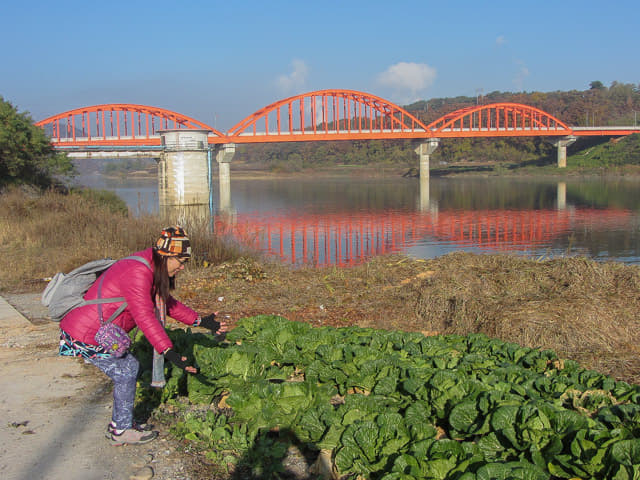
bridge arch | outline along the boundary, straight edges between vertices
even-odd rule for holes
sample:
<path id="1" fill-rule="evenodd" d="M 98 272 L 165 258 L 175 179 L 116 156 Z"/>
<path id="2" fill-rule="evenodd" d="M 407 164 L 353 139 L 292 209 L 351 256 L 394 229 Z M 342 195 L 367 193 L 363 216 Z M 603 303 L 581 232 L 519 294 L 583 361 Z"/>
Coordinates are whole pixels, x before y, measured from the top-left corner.
<path id="1" fill-rule="evenodd" d="M 537 136 L 546 135 L 563 136 L 572 134 L 573 130 L 563 122 L 546 112 L 537 108 L 523 104 L 503 102 L 463 108 L 444 115 L 431 123 L 426 127 L 431 137 L 488 137 L 511 136 Z"/>
<path id="2" fill-rule="evenodd" d="M 373 95 L 357 91 L 356 90 L 319 90 L 290 97 L 271 104 L 253 113 L 230 129 L 227 135 L 228 141 L 238 143 L 254 143 L 316 140 L 337 140 L 411 138 L 425 138 L 426 126 L 406 110 L 388 101 Z"/>
<path id="3" fill-rule="evenodd" d="M 102 104 L 74 109 L 47 118 L 36 123 L 36 125 L 48 130 L 54 144 L 64 144 L 69 146 L 90 144 L 129 145 L 152 143 L 160 143 L 158 130 L 183 128 L 188 129 L 203 129 L 211 131 L 215 136 L 224 137 L 222 133 L 206 124 L 187 116 L 172 111 L 157 107 L 134 104 Z"/>

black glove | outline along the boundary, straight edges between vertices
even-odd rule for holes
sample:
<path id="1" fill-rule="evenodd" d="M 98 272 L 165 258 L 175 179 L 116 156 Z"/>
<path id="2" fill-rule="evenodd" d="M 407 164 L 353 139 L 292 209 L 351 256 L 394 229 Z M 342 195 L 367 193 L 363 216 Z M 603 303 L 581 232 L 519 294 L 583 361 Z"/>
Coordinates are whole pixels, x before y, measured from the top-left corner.
<path id="1" fill-rule="evenodd" d="M 164 353 L 164 357 L 172 363 L 180 368 L 184 370 L 187 367 L 191 366 L 187 361 L 183 360 L 181 355 L 170 348 L 169 350 Z"/>
<path id="2" fill-rule="evenodd" d="M 218 330 L 220 326 L 220 322 L 216 321 L 215 319 L 216 315 L 215 314 L 211 314 L 207 316 L 202 318 L 200 323 L 199 326 L 202 327 L 209 329 L 213 333 L 214 333 Z"/>

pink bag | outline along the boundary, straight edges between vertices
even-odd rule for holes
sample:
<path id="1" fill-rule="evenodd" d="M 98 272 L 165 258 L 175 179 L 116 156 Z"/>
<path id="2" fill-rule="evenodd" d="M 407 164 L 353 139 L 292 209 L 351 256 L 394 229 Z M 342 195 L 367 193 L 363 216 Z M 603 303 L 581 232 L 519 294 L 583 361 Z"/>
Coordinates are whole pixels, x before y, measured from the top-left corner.
<path id="1" fill-rule="evenodd" d="M 110 301 L 117 300 L 122 300 L 123 302 L 113 314 L 105 321 L 103 317 L 101 298 L 102 284 L 108 271 L 103 273 L 99 279 L 97 296 L 98 310 L 100 326 L 94 338 L 103 349 L 108 353 L 116 357 L 121 357 L 125 355 L 131 344 L 131 340 L 127 332 L 121 327 L 113 323 L 113 322 L 127 306 L 124 298 L 110 299 Z"/>
<path id="2" fill-rule="evenodd" d="M 128 334 L 119 326 L 109 322 L 110 323 L 103 323 L 98 330 L 94 338 L 104 349 L 106 353 L 110 353 L 116 357 L 121 357 L 126 353 L 131 344 L 131 340 Z"/>

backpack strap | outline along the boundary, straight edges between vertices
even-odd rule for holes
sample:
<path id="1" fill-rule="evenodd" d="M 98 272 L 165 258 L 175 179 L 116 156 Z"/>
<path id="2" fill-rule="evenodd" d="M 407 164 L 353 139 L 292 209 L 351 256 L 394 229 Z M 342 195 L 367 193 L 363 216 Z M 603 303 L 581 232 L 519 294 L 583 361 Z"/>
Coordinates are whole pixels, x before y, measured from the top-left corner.
<path id="1" fill-rule="evenodd" d="M 98 285 L 97 299 L 88 301 L 85 304 L 97 304 L 100 324 L 111 323 L 121 314 L 128 305 L 124 297 L 118 297 L 103 299 L 101 296 L 102 284 L 107 272 L 105 271 L 101 276 Z M 123 302 L 112 314 L 105 323 L 103 317 L 102 308 L 102 304 L 119 302 Z M 144 264 L 151 270 L 153 269 L 145 258 L 138 256 L 129 256 L 124 258 L 121 260 L 134 259 Z"/>

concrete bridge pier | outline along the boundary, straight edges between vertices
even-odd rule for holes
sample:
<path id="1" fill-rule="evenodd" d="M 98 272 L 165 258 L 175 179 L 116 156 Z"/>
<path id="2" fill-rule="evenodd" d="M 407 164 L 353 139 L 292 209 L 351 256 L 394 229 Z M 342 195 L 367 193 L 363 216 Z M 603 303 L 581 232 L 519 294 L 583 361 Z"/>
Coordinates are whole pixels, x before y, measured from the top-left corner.
<path id="1" fill-rule="evenodd" d="M 552 144 L 557 147 L 557 162 L 558 168 L 566 168 L 566 148 L 577 140 L 576 136 L 571 135 L 562 138 L 550 140 Z"/>
<path id="2" fill-rule="evenodd" d="M 233 213 L 233 209 L 231 204 L 230 171 L 230 163 L 235 154 L 235 144 L 228 144 L 216 145 L 215 150 L 216 160 L 219 166 L 218 174 L 219 184 L 219 210 L 224 213 Z"/>
<path id="3" fill-rule="evenodd" d="M 421 142 L 415 150 L 415 151 L 419 156 L 419 172 L 420 178 L 429 178 L 430 160 L 430 156 L 435 150 L 439 144 L 439 138 L 432 138 L 425 141 Z"/>
<path id="4" fill-rule="evenodd" d="M 161 207 L 167 206 L 208 205 L 211 192 L 209 178 L 208 140 L 207 142 L 208 130 L 176 129 L 159 131 L 163 148 L 160 154 L 158 170 L 158 183 L 159 203 Z"/>

